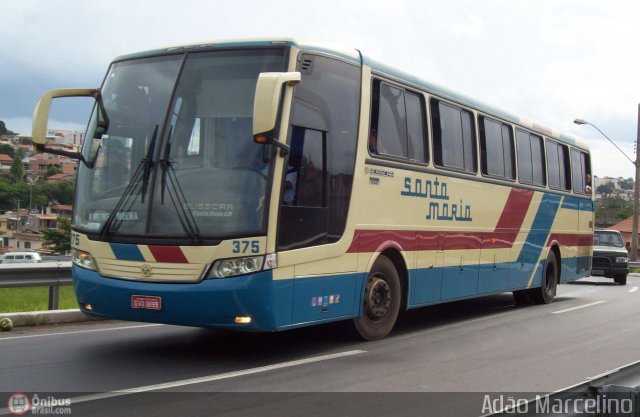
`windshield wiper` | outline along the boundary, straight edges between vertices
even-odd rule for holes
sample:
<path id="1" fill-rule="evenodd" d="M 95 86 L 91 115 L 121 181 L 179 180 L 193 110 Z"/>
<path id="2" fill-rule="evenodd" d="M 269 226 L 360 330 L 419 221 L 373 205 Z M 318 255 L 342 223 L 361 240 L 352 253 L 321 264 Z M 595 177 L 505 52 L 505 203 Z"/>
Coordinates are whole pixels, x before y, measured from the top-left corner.
<path id="1" fill-rule="evenodd" d="M 165 196 L 165 190 L 167 190 L 172 204 L 177 214 L 178 219 L 183 229 L 187 234 L 193 243 L 197 243 L 201 241 L 201 235 L 195 219 L 191 211 L 188 206 L 184 193 L 173 168 L 173 162 L 170 158 L 171 140 L 171 135 L 169 135 L 163 153 L 163 158 L 159 161 L 159 165 L 162 171 L 161 176 L 161 204 L 164 204 Z M 170 187 L 167 186 L 169 183 Z"/>
<path id="2" fill-rule="evenodd" d="M 141 193 L 142 195 L 141 199 L 141 203 L 144 203 L 145 196 L 147 191 L 150 175 L 153 164 L 153 153 L 155 146 L 157 135 L 158 129 L 158 125 L 156 124 L 147 152 L 146 157 L 140 162 L 143 167 L 143 180 Z"/>
<path id="3" fill-rule="evenodd" d="M 125 204 L 127 204 L 127 212 L 132 206 L 135 201 L 135 197 L 139 191 L 141 195 L 141 202 L 144 203 L 144 199 L 147 191 L 150 175 L 153 164 L 153 153 L 156 141 L 158 129 L 158 125 L 156 125 L 150 142 L 148 147 L 146 156 L 141 160 L 132 177 L 120 198 L 104 223 L 99 233 L 100 239 L 104 239 L 112 227 L 117 215 Z"/>

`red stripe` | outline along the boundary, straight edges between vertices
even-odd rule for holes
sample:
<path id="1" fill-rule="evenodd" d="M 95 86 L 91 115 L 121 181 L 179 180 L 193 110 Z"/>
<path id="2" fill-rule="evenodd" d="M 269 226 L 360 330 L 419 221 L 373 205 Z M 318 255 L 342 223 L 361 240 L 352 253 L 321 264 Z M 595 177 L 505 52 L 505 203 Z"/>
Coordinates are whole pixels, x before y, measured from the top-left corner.
<path id="1" fill-rule="evenodd" d="M 152 245 L 148 245 L 149 249 L 155 258 L 156 262 L 171 263 L 189 263 L 185 256 L 182 250 L 179 246 L 170 246 Z"/>
<path id="2" fill-rule="evenodd" d="M 512 189 L 494 231 L 489 233 L 469 233 L 454 231 L 432 232 L 400 231 L 356 231 L 348 253 L 365 252 L 374 252 L 381 248 L 385 242 L 392 241 L 397 242 L 405 250 L 445 250 L 490 248 L 495 249 L 512 247 L 521 228 L 534 195 L 533 191 L 521 189 Z"/>
<path id="3" fill-rule="evenodd" d="M 521 228 L 532 200 L 534 193 L 533 191 L 520 189 L 512 189 L 506 203 L 500 218 L 495 229 L 496 232 L 503 232 L 508 231 L 517 234 Z"/>
<path id="4" fill-rule="evenodd" d="M 534 191 L 519 189 L 512 189 L 494 231 L 483 233 L 470 233 L 455 231 L 427 232 L 411 231 L 356 231 L 351 245 L 347 252 L 352 253 L 377 251 L 385 246 L 385 242 L 397 242 L 405 251 L 417 250 L 421 251 L 436 250 L 491 249 L 505 249 L 513 247 L 521 228 L 534 195 Z M 592 247 L 592 234 L 553 233 L 548 239 L 547 246 L 556 241 L 561 246 L 569 246 Z"/>
<path id="5" fill-rule="evenodd" d="M 557 242 L 561 246 L 593 246 L 593 236 L 590 234 L 586 235 L 582 234 L 578 234 L 554 233 L 556 234 L 551 234 L 548 240 L 547 245 L 548 246 L 553 242 Z"/>

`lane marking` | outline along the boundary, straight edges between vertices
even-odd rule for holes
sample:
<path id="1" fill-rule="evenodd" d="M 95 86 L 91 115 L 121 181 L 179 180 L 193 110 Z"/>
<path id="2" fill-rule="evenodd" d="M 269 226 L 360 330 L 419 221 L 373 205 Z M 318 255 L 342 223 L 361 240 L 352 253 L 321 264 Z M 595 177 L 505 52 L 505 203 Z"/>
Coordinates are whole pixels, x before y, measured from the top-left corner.
<path id="1" fill-rule="evenodd" d="M 152 391 L 181 387 L 185 386 L 228 379 L 294 367 L 358 355 L 368 352 L 360 349 L 297 360 L 243 370 L 192 378 L 157 384 L 131 388 L 121 390 L 76 397 L 70 399 L 72 405 L 80 403 L 105 399 L 124 396 Z M 0 411 L 0 415 L 8 414 L 9 410 L 3 407 Z"/>
<path id="2" fill-rule="evenodd" d="M 640 287 L 636 286 L 632 287 L 629 291 L 629 293 L 633 293 L 637 291 L 638 291 L 638 290 Z"/>
<path id="3" fill-rule="evenodd" d="M 148 324 L 144 325 L 124 326 L 110 328 L 82 330 L 65 332 L 55 333 L 51 333 L 31 335 L 20 336 L 6 337 L 0 337 L 0 341 L 33 338 L 50 336 L 54 336 L 75 334 L 97 332 L 120 330 L 137 329 L 142 328 L 164 326 L 164 324 Z"/>
<path id="4" fill-rule="evenodd" d="M 554 314 L 559 314 L 568 312 L 593 306 L 608 302 L 605 300 L 600 300 L 602 301 L 598 301 L 574 307 L 556 311 L 551 312 Z"/>

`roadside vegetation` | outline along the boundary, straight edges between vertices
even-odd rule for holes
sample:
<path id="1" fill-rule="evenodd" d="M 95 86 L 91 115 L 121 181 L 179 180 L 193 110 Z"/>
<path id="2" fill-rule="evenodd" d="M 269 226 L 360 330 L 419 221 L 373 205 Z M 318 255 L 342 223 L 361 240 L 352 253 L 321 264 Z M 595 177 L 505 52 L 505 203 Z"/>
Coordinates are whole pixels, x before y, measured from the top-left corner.
<path id="1" fill-rule="evenodd" d="M 0 288 L 0 316 L 2 313 L 19 312 L 42 311 L 48 310 L 48 287 L 23 287 L 19 288 Z M 59 296 L 59 309 L 74 309 L 78 307 L 75 295 L 72 286 L 61 286 Z"/>

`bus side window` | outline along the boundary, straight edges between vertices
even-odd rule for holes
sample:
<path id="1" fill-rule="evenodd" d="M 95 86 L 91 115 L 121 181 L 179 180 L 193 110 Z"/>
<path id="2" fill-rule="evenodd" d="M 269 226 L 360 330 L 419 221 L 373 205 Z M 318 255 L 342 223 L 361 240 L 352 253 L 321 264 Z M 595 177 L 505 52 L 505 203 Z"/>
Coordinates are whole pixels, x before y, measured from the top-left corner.
<path id="1" fill-rule="evenodd" d="M 572 174 L 573 192 L 581 194 L 592 194 L 590 163 L 587 154 L 576 149 L 571 149 L 571 158 Z"/>
<path id="2" fill-rule="evenodd" d="M 428 161 L 426 142 L 424 112 L 424 102 L 422 96 L 374 79 L 372 95 L 372 103 L 371 124 L 369 136 L 369 151 L 371 155 L 382 155 L 424 163 Z"/>

